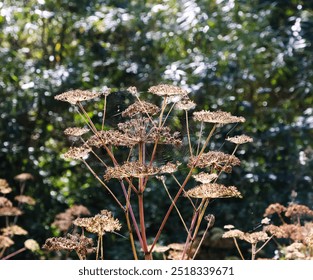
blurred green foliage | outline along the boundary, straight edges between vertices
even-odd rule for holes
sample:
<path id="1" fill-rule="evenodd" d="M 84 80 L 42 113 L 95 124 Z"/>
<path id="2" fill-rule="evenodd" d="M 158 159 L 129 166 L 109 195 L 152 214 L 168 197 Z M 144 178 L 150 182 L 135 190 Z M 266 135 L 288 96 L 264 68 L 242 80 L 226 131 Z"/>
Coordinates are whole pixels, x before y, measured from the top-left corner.
<path id="1" fill-rule="evenodd" d="M 264 0 L 240 1 L 229 0 L 127 1 L 94 0 L 88 1 L 52 0 L 2 0 L 0 4 L 0 58 L 1 64 L 0 87 L 0 177 L 8 180 L 12 186 L 16 185 L 12 178 L 22 172 L 30 172 L 37 178 L 27 186 L 26 192 L 37 199 L 37 205 L 20 220 L 33 238 L 41 244 L 52 234 L 51 224 L 55 215 L 74 203 L 86 205 L 93 214 L 104 208 L 119 212 L 105 191 L 100 188 L 96 180 L 79 164 L 74 165 L 61 159 L 60 155 L 71 143 L 66 140 L 62 132 L 66 127 L 79 124 L 79 119 L 68 105 L 54 100 L 53 96 L 64 91 L 75 88 L 101 90 L 106 86 L 116 89 L 122 89 L 132 85 L 144 91 L 150 86 L 163 82 L 182 86 L 191 92 L 190 96 L 199 104 L 198 109 L 216 110 L 221 109 L 246 118 L 246 124 L 236 127 L 237 134 L 241 131 L 254 138 L 254 143 L 240 149 L 239 156 L 244 162 L 224 181 L 236 185 L 244 195 L 244 200 L 214 201 L 210 209 L 216 216 L 216 225 L 233 224 L 238 228 L 248 230 L 258 224 L 267 205 L 274 202 L 287 203 L 292 200 L 313 207 L 312 173 L 313 83 L 313 5 L 311 1 L 286 0 L 268 1 Z M 159 210 L 166 207 L 163 194 L 153 195 L 149 212 L 148 228 L 153 233 L 164 215 Z M 131 258 L 128 241 L 112 236 L 115 240 L 109 258 Z M 122 93 L 110 99 L 109 115 L 115 114 L 124 101 Z M 173 218 L 162 240 L 175 241 L 178 236 Z M 98 106 L 89 108 L 96 119 Z M 223 143 L 212 143 L 212 149 L 219 149 Z M 232 149 L 225 143 L 222 149 Z"/>

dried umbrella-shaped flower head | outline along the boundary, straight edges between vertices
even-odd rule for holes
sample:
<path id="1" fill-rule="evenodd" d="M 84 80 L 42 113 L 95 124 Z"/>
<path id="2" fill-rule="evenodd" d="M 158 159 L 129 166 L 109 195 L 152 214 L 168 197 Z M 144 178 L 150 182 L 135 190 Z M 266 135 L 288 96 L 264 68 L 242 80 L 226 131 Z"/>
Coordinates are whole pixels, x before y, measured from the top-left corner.
<path id="1" fill-rule="evenodd" d="M 14 244 L 14 241 L 8 237 L 6 236 L 0 235 L 0 249 L 7 248 L 8 248 Z"/>
<path id="2" fill-rule="evenodd" d="M 159 168 L 159 172 L 160 174 L 165 173 L 175 173 L 177 170 L 178 166 L 182 165 L 181 164 L 180 162 L 176 162 L 176 164 L 169 162 Z"/>
<path id="3" fill-rule="evenodd" d="M 276 204 L 271 204 L 267 207 L 265 211 L 264 216 L 268 216 L 273 214 L 276 213 L 281 214 L 281 213 L 286 211 L 286 207 L 285 207 L 282 205 L 278 203 L 274 203 Z"/>
<path id="4" fill-rule="evenodd" d="M 34 252 L 39 250 L 40 248 L 38 243 L 36 243 L 38 242 L 32 239 L 27 239 L 24 243 L 25 248 L 26 248 L 31 251 Z"/>
<path id="5" fill-rule="evenodd" d="M 137 101 L 131 105 L 125 110 L 122 112 L 122 116 L 125 117 L 133 117 L 136 115 L 141 114 L 141 115 L 145 114 L 149 115 L 153 115 L 157 114 L 160 110 L 161 109 L 157 106 L 151 103 L 143 101 Z"/>
<path id="6" fill-rule="evenodd" d="M 204 217 L 205 222 L 206 220 L 208 224 L 207 226 L 208 228 L 212 228 L 214 226 L 215 220 L 215 216 L 213 214 L 209 214 Z"/>
<path id="7" fill-rule="evenodd" d="M 203 184 L 195 187 L 187 191 L 184 195 L 195 198 L 224 198 L 237 197 L 241 198 L 242 196 L 240 192 L 238 191 L 236 187 L 232 186 L 227 187 L 223 185 L 214 183 L 212 184 L 208 183 L 210 184 Z"/>
<path id="8" fill-rule="evenodd" d="M 106 210 L 102 210 L 101 212 L 93 217 L 87 218 L 78 218 L 74 220 L 73 224 L 78 226 L 83 227 L 88 231 L 92 233 L 97 233 L 95 234 L 102 235 L 106 233 L 104 232 L 112 232 L 120 230 L 121 226 L 118 219 L 114 219 L 111 212 Z"/>
<path id="9" fill-rule="evenodd" d="M 16 207 L 4 207 L 0 208 L 0 216 L 19 216 L 23 214 L 23 212 L 19 209 Z"/>
<path id="10" fill-rule="evenodd" d="M 33 180 L 34 178 L 32 174 L 28 173 L 22 173 L 18 175 L 13 178 L 18 181 L 22 181 Z"/>
<path id="11" fill-rule="evenodd" d="M 219 171 L 222 170 L 226 172 L 231 172 L 231 167 L 234 166 L 240 165 L 240 161 L 236 156 L 223 153 L 224 152 L 221 152 L 211 151 L 207 153 L 203 153 L 200 157 L 196 156 L 191 156 L 189 160 L 188 166 L 190 167 L 193 166 L 201 168 L 213 167 L 215 169 Z"/>
<path id="12" fill-rule="evenodd" d="M 238 145 L 250 142 L 253 142 L 253 139 L 251 137 L 244 135 L 240 135 L 238 136 L 230 137 L 226 138 L 226 142 L 227 141 L 234 143 Z"/>
<path id="13" fill-rule="evenodd" d="M 194 109 L 196 107 L 196 103 L 195 103 L 188 98 L 183 98 L 182 100 L 178 101 L 175 105 L 175 109 L 179 110 L 183 110 L 188 111 Z"/>
<path id="14" fill-rule="evenodd" d="M 233 116 L 229 113 L 228 112 L 218 111 L 214 112 L 202 110 L 203 111 L 195 112 L 193 114 L 195 122 L 196 121 L 212 123 L 222 125 L 233 123 L 241 122 L 245 122 L 245 118 L 241 117 Z"/>
<path id="15" fill-rule="evenodd" d="M 13 226 L 9 226 L 5 228 L 2 228 L 1 231 L 3 234 L 3 235 L 7 236 L 22 235 L 27 235 L 28 233 L 28 232 L 19 226 L 15 225 L 11 225 Z"/>
<path id="16" fill-rule="evenodd" d="M 306 206 L 304 205 L 295 204 L 291 204 L 286 210 L 285 215 L 287 217 L 308 216 L 313 216 L 313 211 Z"/>
<path id="17" fill-rule="evenodd" d="M 210 174 L 203 172 L 198 173 L 200 174 L 193 175 L 193 177 L 197 182 L 201 182 L 203 184 L 210 183 L 214 180 L 218 178 L 218 175 L 215 173 Z"/>
<path id="18" fill-rule="evenodd" d="M 68 136 L 70 136 L 79 137 L 87 133 L 88 131 L 89 133 L 89 129 L 87 128 L 73 127 L 69 127 L 64 130 L 64 134 Z"/>
<path id="19" fill-rule="evenodd" d="M 148 92 L 149 92 L 156 95 L 164 97 L 177 96 L 184 96 L 188 95 L 188 92 L 184 90 L 179 87 L 173 85 L 161 84 L 159 85 L 150 87 L 148 90 Z"/>
<path id="20" fill-rule="evenodd" d="M 135 177 L 136 178 L 142 178 L 147 176 L 156 175 L 159 171 L 159 169 L 155 167 L 151 166 L 144 165 L 137 161 L 133 162 L 125 162 L 123 165 L 114 167 L 108 167 L 104 176 L 104 180 L 109 180 L 113 178 L 119 179 Z"/>
<path id="21" fill-rule="evenodd" d="M 72 90 L 58 95 L 54 97 L 56 100 L 68 102 L 71 104 L 76 105 L 78 101 L 79 102 L 89 100 L 96 98 L 102 94 L 100 93 L 94 93 L 89 91 L 77 90 L 79 89 L 75 90 Z"/>
<path id="22" fill-rule="evenodd" d="M 9 186 L 8 182 L 4 179 L 0 179 L 0 193 L 5 194 L 10 193 L 12 190 Z"/>
<path id="23" fill-rule="evenodd" d="M 86 145 L 79 147 L 71 147 L 68 152 L 67 152 L 62 156 L 66 159 L 70 159 L 81 160 L 87 157 L 88 156 L 92 149 Z"/>
<path id="24" fill-rule="evenodd" d="M 11 201 L 5 197 L 0 197 L 0 208 L 3 207 L 12 207 L 13 205 Z"/>
<path id="25" fill-rule="evenodd" d="M 20 203 L 22 203 L 30 205 L 35 205 L 36 203 L 35 199 L 29 196 L 23 195 L 18 195 L 17 197 L 16 195 L 14 199 Z"/>

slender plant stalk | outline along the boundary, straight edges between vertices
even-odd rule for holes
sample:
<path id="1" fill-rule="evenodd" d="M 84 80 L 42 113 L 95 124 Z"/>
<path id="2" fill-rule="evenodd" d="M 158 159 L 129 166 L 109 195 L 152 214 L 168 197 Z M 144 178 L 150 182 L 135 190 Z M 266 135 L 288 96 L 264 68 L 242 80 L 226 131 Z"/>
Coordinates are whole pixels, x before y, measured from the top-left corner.
<path id="1" fill-rule="evenodd" d="M 106 106 L 107 100 L 107 96 L 105 93 L 104 97 L 103 112 L 102 124 L 101 129 L 104 130 L 105 119 L 106 113 Z"/>
<path id="2" fill-rule="evenodd" d="M 239 252 L 240 256 L 242 260 L 246 260 L 245 259 L 241 251 L 236 238 L 234 237 L 233 236 L 233 240 L 238 252 Z"/>
<path id="3" fill-rule="evenodd" d="M 204 233 L 203 234 L 201 239 L 194 254 L 192 258 L 192 260 L 194 260 L 202 244 L 207 233 L 210 226 L 209 223 L 208 223 Z"/>
<path id="4" fill-rule="evenodd" d="M 190 135 L 189 124 L 188 116 L 188 112 L 189 111 L 185 110 L 186 122 L 187 136 L 188 140 L 188 144 L 189 148 L 190 156 L 193 156 L 191 141 Z"/>
<path id="5" fill-rule="evenodd" d="M 15 256 L 16 255 L 25 251 L 26 250 L 28 250 L 24 247 L 20 249 L 2 258 L 1 259 L 1 260 L 5 260 L 10 259 L 10 258 Z"/>

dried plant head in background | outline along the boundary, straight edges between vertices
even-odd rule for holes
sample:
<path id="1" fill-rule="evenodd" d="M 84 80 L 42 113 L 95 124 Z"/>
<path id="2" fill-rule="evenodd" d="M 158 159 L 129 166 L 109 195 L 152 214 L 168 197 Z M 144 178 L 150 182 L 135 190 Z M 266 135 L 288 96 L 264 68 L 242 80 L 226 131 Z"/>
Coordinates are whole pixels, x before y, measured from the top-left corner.
<path id="1" fill-rule="evenodd" d="M 179 110 L 183 110 L 187 111 L 192 110 L 196 107 L 196 103 L 195 103 L 188 98 L 189 97 L 184 97 L 182 100 L 178 101 L 175 105 L 175 109 Z"/>
<path id="2" fill-rule="evenodd" d="M 27 239 L 24 243 L 25 248 L 26 248 L 31 251 L 34 252 L 40 250 L 39 244 L 33 239 Z"/>
<path id="3" fill-rule="evenodd" d="M 19 216 L 23 214 L 23 213 L 19 208 L 15 207 L 4 207 L 0 208 L 0 216 Z"/>
<path id="4" fill-rule="evenodd" d="M 7 194 L 11 192 L 12 190 L 12 188 L 10 188 L 8 183 L 7 180 L 4 179 L 0 179 L 0 193 L 5 194 Z"/>
<path id="5" fill-rule="evenodd" d="M 73 105 L 76 105 L 78 101 L 79 102 L 89 100 L 99 97 L 102 94 L 100 93 L 96 93 L 85 90 L 80 90 L 76 89 L 78 90 L 73 90 L 65 92 L 54 97 L 56 100 L 68 102 Z"/>
<path id="6" fill-rule="evenodd" d="M 0 197 L 0 208 L 3 207 L 12 207 L 13 205 L 11 201 L 5 197 Z"/>
<path id="7" fill-rule="evenodd" d="M 16 235 L 26 235 L 29 233 L 21 227 L 16 225 L 12 225 L 10 226 L 9 226 L 5 228 L 3 228 L 0 230 L 4 236 L 11 236 L 9 237 Z"/>
<path id="8" fill-rule="evenodd" d="M 28 173 L 22 173 L 18 175 L 13 178 L 18 181 L 22 181 L 33 180 L 34 178 L 32 174 Z"/>
<path id="9" fill-rule="evenodd" d="M 238 145 L 246 143 L 253 142 L 253 139 L 251 137 L 244 135 L 237 135 L 239 136 L 230 137 L 226 138 L 226 142 L 227 141 L 234 143 Z"/>
<path id="10" fill-rule="evenodd" d="M 156 95 L 164 97 L 181 96 L 187 96 L 188 94 L 188 92 L 179 87 L 172 85 L 165 84 L 161 84 L 159 85 L 150 87 L 148 90 L 148 92 L 149 92 Z"/>
<path id="11" fill-rule="evenodd" d="M 193 175 L 193 178 L 198 182 L 202 182 L 200 183 L 205 184 L 210 183 L 218 178 L 218 175 L 215 173 L 211 173 L 211 174 L 204 172 L 200 172 L 199 174 Z"/>
<path id="12" fill-rule="evenodd" d="M 25 204 L 31 205 L 35 205 L 36 203 L 35 199 L 29 196 L 23 195 L 17 195 L 19 196 L 15 196 L 14 199 L 20 203 Z"/>
<path id="13" fill-rule="evenodd" d="M 230 113 L 221 111 L 214 111 L 214 112 L 202 110 L 203 111 L 195 112 L 193 113 L 193 117 L 195 121 L 197 121 L 211 123 L 222 125 L 233 123 L 241 122 L 245 122 L 245 118 L 241 117 L 233 116 Z"/>
<path id="14" fill-rule="evenodd" d="M 223 185 L 215 183 L 209 183 L 207 184 L 202 184 L 191 189 L 186 192 L 185 195 L 190 197 L 197 198 L 224 198 L 237 197 L 242 198 L 242 194 L 238 191 L 236 187 L 232 186 L 227 187 Z"/>
<path id="15" fill-rule="evenodd" d="M 285 214 L 286 217 L 295 217 L 308 216 L 312 217 L 313 215 L 313 211 L 308 207 L 304 205 L 294 204 L 292 204 L 287 207 Z"/>
<path id="16" fill-rule="evenodd" d="M 286 207 L 285 207 L 282 205 L 278 203 L 274 203 L 276 204 L 271 204 L 267 207 L 265 211 L 264 216 L 268 216 L 274 214 L 274 213 L 281 214 L 281 213 L 286 211 Z"/>
<path id="17" fill-rule="evenodd" d="M 10 238 L 6 236 L 2 235 L 0 235 L 0 249 L 12 247 L 10 246 L 14 245 L 14 241 Z"/>

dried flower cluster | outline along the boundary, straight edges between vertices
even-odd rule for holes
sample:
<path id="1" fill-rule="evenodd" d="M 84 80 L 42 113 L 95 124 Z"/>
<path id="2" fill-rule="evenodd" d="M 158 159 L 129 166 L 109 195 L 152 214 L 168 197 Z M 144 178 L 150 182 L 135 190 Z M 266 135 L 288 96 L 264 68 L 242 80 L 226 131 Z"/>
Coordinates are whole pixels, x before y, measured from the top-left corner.
<path id="1" fill-rule="evenodd" d="M 56 96 L 55 97 L 56 100 L 68 102 L 74 105 L 75 105 L 79 102 L 80 102 L 93 99 L 98 97 L 102 94 L 100 93 L 94 93 L 89 91 L 77 90 L 72 90 L 64 93 L 60 94 Z"/>
<path id="2" fill-rule="evenodd" d="M 214 112 L 202 110 L 202 111 L 193 113 L 194 119 L 196 121 L 211 123 L 222 125 L 233 123 L 241 122 L 245 122 L 245 118 L 241 117 L 233 116 L 229 113 L 228 112 L 218 111 Z"/>

